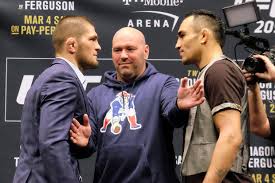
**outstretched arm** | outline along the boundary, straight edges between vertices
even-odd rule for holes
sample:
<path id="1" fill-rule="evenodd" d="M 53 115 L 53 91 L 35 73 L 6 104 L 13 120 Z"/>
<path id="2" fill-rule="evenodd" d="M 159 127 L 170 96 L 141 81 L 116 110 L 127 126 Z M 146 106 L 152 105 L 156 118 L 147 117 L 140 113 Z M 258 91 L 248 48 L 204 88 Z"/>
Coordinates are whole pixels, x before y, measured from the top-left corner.
<path id="1" fill-rule="evenodd" d="M 192 107 L 202 103 L 205 99 L 204 98 L 204 92 L 202 83 L 199 79 L 192 87 L 187 86 L 187 82 L 188 80 L 187 78 L 183 78 L 180 83 L 180 87 L 178 82 L 175 78 L 171 77 L 166 81 L 166 82 L 163 88 L 161 96 L 161 105 L 163 113 L 163 116 L 166 117 L 173 127 L 181 127 L 185 124 L 187 123 L 189 115 L 189 109 Z"/>
<path id="2" fill-rule="evenodd" d="M 205 98 L 204 96 L 204 92 L 203 85 L 201 80 L 197 80 L 193 86 L 189 87 L 187 83 L 188 82 L 188 78 L 184 77 L 180 82 L 180 86 L 178 90 L 177 99 L 177 104 L 178 108 L 182 110 L 189 109 L 204 102 Z"/>

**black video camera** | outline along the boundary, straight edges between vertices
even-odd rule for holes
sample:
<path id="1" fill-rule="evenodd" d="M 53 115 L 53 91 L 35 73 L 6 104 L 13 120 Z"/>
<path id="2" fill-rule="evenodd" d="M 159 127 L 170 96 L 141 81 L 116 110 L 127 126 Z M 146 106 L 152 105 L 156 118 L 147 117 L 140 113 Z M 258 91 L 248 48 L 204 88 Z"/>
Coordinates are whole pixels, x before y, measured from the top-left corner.
<path id="1" fill-rule="evenodd" d="M 249 56 L 244 60 L 243 67 L 246 71 L 253 73 L 262 73 L 266 71 L 265 63 L 260 59 L 254 58 L 253 56 Z M 264 55 L 268 57 L 274 65 L 275 61 L 275 50 L 273 49 L 271 49 L 267 52 L 262 53 L 262 55 Z"/>
<path id="2" fill-rule="evenodd" d="M 257 37 L 249 35 L 249 30 L 247 26 L 248 24 L 256 22 L 261 20 L 259 9 L 257 6 L 256 1 L 252 1 L 250 2 L 244 3 L 223 8 L 223 12 L 225 16 L 226 22 L 229 28 L 240 26 L 244 26 L 244 30 L 229 30 L 227 29 L 225 33 L 228 35 L 231 35 L 239 39 L 239 45 L 244 44 L 248 48 L 252 49 L 254 54 L 258 54 L 267 56 L 274 64 L 275 62 L 275 49 L 270 49 L 269 43 L 267 39 Z M 249 56 L 244 60 L 243 64 L 243 68 L 249 72 L 254 73 L 258 72 L 262 73 L 266 71 L 265 63 L 262 60 L 254 58 L 253 56 Z M 255 77 L 255 81 L 259 81 L 259 79 Z"/>

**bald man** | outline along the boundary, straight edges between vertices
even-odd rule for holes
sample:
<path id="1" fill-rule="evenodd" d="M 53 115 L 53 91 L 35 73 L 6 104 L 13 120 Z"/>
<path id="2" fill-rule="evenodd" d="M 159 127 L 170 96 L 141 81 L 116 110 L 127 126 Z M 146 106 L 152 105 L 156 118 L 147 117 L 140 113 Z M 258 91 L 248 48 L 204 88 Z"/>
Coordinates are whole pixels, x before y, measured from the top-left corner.
<path id="1" fill-rule="evenodd" d="M 173 138 L 173 131 L 175 127 L 181 127 L 188 119 L 188 109 L 203 102 L 203 87 L 199 81 L 192 87 L 187 87 L 187 78 L 182 79 L 181 87 L 175 78 L 158 72 L 154 66 L 146 61 L 149 55 L 149 47 L 145 41 L 144 35 L 137 29 L 127 27 L 119 30 L 115 33 L 112 43 L 112 58 L 116 71 L 107 71 L 104 76 L 106 82 L 94 88 L 88 93 L 88 97 L 91 108 L 90 121 L 95 122 L 98 128 L 97 134 L 93 134 L 97 139 L 97 156 L 94 179 L 94 183 L 165 183 L 169 182 L 174 183 L 179 183 L 175 170 L 175 156 L 172 142 Z M 81 126 L 77 124 L 73 129 L 76 133 Z M 78 143 L 76 139 L 71 139 Z"/>
<path id="2" fill-rule="evenodd" d="M 85 113 L 89 113 L 89 107 L 88 100 L 83 87 L 84 78 L 83 71 L 90 68 L 96 68 L 98 64 L 97 57 L 97 52 L 101 49 L 98 43 L 97 34 L 93 25 L 86 17 L 76 16 L 66 16 L 57 25 L 52 37 L 53 43 L 56 53 L 56 57 L 51 66 L 44 71 L 36 80 L 28 92 L 23 109 L 21 121 L 21 149 L 19 162 L 15 174 L 13 182 L 16 183 L 75 183 L 82 182 L 81 179 L 77 158 L 90 155 L 85 153 L 90 151 L 74 146 L 69 139 L 69 131 L 72 118 L 80 116 Z"/>

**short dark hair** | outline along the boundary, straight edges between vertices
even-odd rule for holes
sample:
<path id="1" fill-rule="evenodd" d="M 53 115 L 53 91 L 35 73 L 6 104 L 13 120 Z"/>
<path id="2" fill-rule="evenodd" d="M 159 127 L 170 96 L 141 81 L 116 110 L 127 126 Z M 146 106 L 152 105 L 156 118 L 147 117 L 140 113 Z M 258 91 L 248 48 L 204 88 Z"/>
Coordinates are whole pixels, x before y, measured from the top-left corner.
<path id="1" fill-rule="evenodd" d="M 208 10 L 202 9 L 196 9 L 198 10 L 194 10 L 189 13 L 186 14 L 185 17 L 186 18 L 191 16 L 198 21 L 198 24 L 201 25 L 205 26 L 211 30 L 212 30 L 217 41 L 220 45 L 222 48 L 225 42 L 225 27 L 223 22 L 217 15 L 212 12 Z"/>
<path id="2" fill-rule="evenodd" d="M 53 31 L 52 39 L 53 45 L 55 49 L 56 52 L 59 52 L 62 48 L 63 45 L 67 38 L 71 37 L 75 37 L 78 38 L 82 35 L 87 32 L 86 26 L 85 25 L 89 24 L 93 26 L 94 26 L 93 22 L 88 18 L 85 16 L 80 16 L 68 15 L 70 16 L 65 16 L 60 20 L 56 26 L 54 33 Z"/>

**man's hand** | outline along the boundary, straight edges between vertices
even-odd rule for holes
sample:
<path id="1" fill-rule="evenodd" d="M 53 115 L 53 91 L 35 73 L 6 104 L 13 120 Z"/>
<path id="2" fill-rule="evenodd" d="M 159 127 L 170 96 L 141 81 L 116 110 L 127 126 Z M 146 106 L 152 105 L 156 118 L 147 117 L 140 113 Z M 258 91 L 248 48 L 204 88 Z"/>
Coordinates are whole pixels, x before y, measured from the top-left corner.
<path id="1" fill-rule="evenodd" d="M 244 69 L 243 68 L 242 72 L 244 76 L 246 81 L 249 82 L 253 80 L 254 78 L 255 80 L 254 76 L 255 78 L 255 74 L 247 71 Z"/>
<path id="2" fill-rule="evenodd" d="M 274 82 L 275 80 L 275 67 L 272 63 L 270 59 L 266 56 L 262 55 L 254 55 L 253 57 L 261 60 L 265 63 L 266 71 L 263 73 L 255 73 L 255 75 L 259 78 L 269 81 Z"/>
<path id="3" fill-rule="evenodd" d="M 187 83 L 188 82 L 188 78 L 184 77 L 181 81 L 180 86 L 178 90 L 178 96 L 177 94 L 178 99 L 177 100 L 177 104 L 178 108 L 182 110 L 189 109 L 204 102 L 205 98 L 204 96 L 204 92 L 203 85 L 201 80 L 197 80 L 193 86 L 189 87 Z"/>
<path id="4" fill-rule="evenodd" d="M 83 117 L 83 125 L 81 125 L 74 117 L 73 119 L 70 130 L 70 138 L 73 143 L 81 147 L 86 147 L 89 141 L 89 137 L 91 136 L 91 127 L 89 122 L 89 118 L 87 114 L 84 114 Z"/>
<path id="5" fill-rule="evenodd" d="M 244 76 L 246 81 L 249 88 L 250 89 L 254 89 L 256 87 L 257 81 L 255 74 L 256 73 L 253 73 L 249 72 L 244 69 L 243 68 L 242 72 Z"/>

